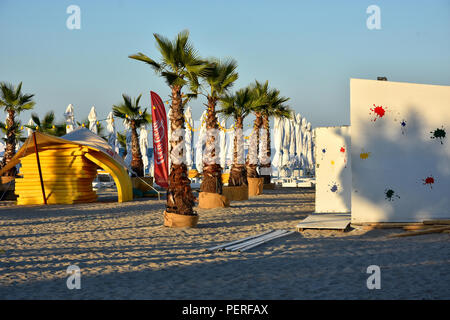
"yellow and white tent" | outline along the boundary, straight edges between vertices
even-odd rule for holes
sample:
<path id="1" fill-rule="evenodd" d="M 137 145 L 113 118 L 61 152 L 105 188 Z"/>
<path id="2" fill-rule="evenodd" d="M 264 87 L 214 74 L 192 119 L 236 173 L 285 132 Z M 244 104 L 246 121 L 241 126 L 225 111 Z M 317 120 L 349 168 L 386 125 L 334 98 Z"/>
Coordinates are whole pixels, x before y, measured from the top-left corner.
<path id="1" fill-rule="evenodd" d="M 20 162 L 22 166 L 20 170 L 22 176 L 15 179 L 15 192 L 18 196 L 17 204 L 21 205 L 32 204 L 43 204 L 46 200 L 47 204 L 70 204 L 96 201 L 97 196 L 92 187 L 92 182 L 97 174 L 97 168 L 100 167 L 111 175 L 116 183 L 118 194 L 118 202 L 132 201 L 132 183 L 123 160 L 113 151 L 106 141 L 87 129 L 81 127 L 60 138 L 38 132 L 35 132 L 36 143 L 41 170 L 41 175 L 39 171 L 33 134 L 29 137 L 8 164 L 0 170 L 0 176 Z M 43 184 L 43 191 L 41 184 L 41 177 Z"/>

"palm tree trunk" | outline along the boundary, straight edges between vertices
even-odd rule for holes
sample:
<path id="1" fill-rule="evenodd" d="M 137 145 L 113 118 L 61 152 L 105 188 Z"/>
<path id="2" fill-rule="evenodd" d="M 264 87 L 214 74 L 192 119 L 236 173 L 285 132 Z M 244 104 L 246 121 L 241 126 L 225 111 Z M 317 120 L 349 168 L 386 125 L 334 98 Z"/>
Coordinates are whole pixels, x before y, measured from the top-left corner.
<path id="1" fill-rule="evenodd" d="M 242 144 L 242 140 L 238 138 L 236 132 L 239 130 L 243 131 L 243 117 L 237 117 L 235 123 L 235 131 L 234 142 L 233 147 L 234 145 L 233 163 L 230 171 L 229 186 L 237 186 L 248 185 L 246 167 L 244 163 L 239 163 L 238 158 L 238 149 L 242 150 L 244 146 Z"/>
<path id="2" fill-rule="evenodd" d="M 15 111 L 10 109 L 8 111 L 8 118 L 6 121 L 8 127 L 7 131 L 6 144 L 4 156 L 1 163 L 2 167 L 9 163 L 9 161 L 13 158 L 15 154 L 16 144 L 16 139 L 14 127 L 15 119 Z M 17 172 L 16 167 L 14 167 L 4 174 L 7 176 L 15 176 Z"/>
<path id="3" fill-rule="evenodd" d="M 136 125 L 134 121 L 132 119 L 131 123 L 132 143 L 132 157 L 131 166 L 132 170 L 136 173 L 138 177 L 142 177 L 144 176 L 143 167 L 142 155 L 140 149 L 139 142 Z"/>
<path id="4" fill-rule="evenodd" d="M 186 164 L 184 162 L 180 162 L 179 159 L 183 157 L 184 139 L 184 135 L 179 135 L 177 140 L 173 140 L 169 136 L 169 152 L 171 159 L 171 168 L 169 178 L 169 184 L 167 192 L 167 196 L 166 211 L 172 213 L 187 215 L 198 215 L 193 211 L 194 201 L 194 197 L 190 185 L 190 181 L 188 177 Z M 171 130 L 172 134 L 178 130 L 185 129 L 184 120 L 184 113 L 181 95 L 181 86 L 172 86 L 172 111 L 170 116 Z M 182 147 L 179 154 L 173 154 L 171 150 L 178 150 L 177 147 L 181 144 Z"/>
<path id="5" fill-rule="evenodd" d="M 262 116 L 260 112 L 255 112 L 256 120 L 255 118 L 254 125 L 253 134 L 256 137 L 250 137 L 254 139 L 251 142 L 249 148 L 247 166 L 247 177 L 252 178 L 258 178 L 259 176 L 257 169 L 258 165 L 259 146 L 260 140 L 260 136 L 259 132 L 262 124 Z"/>
<path id="6" fill-rule="evenodd" d="M 271 180 L 271 174 L 265 174 L 265 172 L 264 168 L 268 168 L 269 170 L 267 171 L 270 171 L 271 165 L 271 150 L 270 145 L 271 147 L 270 130 L 270 124 L 268 115 L 265 114 L 263 117 L 263 130 L 265 130 L 266 138 L 267 138 L 266 145 L 266 158 L 268 162 L 266 163 L 261 163 L 261 170 L 263 174 L 260 176 L 264 178 L 264 184 L 270 184 Z"/>
<path id="7" fill-rule="evenodd" d="M 216 114 L 215 109 L 217 99 L 213 97 L 208 97 L 208 114 L 206 122 L 207 134 L 206 149 L 208 153 L 204 159 L 207 159 L 209 163 L 205 162 L 203 164 L 203 178 L 200 190 L 201 192 L 205 192 L 222 194 L 222 181 L 221 177 L 222 173 L 222 169 L 218 161 L 216 161 L 220 150 L 216 150 L 217 143 L 216 138 L 218 139 L 218 134 L 212 134 L 214 133 L 218 133 L 218 126 Z"/>

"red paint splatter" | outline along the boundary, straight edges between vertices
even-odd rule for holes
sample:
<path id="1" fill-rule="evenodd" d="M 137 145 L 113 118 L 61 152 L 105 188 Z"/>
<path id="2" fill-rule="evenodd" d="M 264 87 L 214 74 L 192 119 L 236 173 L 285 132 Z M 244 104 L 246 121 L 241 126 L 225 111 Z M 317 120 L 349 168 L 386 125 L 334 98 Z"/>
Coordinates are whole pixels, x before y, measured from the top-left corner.
<path id="1" fill-rule="evenodd" d="M 388 108 L 383 108 L 383 106 L 377 106 L 374 104 L 372 105 L 375 107 L 370 109 L 376 116 L 373 121 L 376 121 L 378 116 L 378 118 L 382 118 L 386 113 L 386 109 Z"/>
<path id="2" fill-rule="evenodd" d="M 422 180 L 424 181 L 424 185 L 430 185 L 430 188 L 432 188 L 432 186 L 435 182 L 434 177 L 430 176 Z"/>
<path id="3" fill-rule="evenodd" d="M 345 148 L 343 147 L 341 147 L 340 150 L 341 153 L 345 153 Z"/>

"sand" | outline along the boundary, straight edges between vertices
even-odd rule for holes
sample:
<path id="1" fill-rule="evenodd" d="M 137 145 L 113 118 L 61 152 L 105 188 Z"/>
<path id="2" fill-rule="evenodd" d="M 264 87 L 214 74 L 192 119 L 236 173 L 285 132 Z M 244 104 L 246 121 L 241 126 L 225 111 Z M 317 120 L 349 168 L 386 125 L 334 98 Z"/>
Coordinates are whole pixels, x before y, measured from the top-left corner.
<path id="1" fill-rule="evenodd" d="M 198 227 L 193 229 L 173 229 L 162 227 L 165 200 L 145 199 L 120 204 L 112 201 L 78 205 L 28 206 L 0 206 L 0 299 L 450 299 L 450 234 L 433 234 L 407 238 L 390 239 L 385 236 L 399 230 L 365 230 L 354 228 L 347 232 L 306 230 L 272 241 L 246 252 L 207 252 L 206 248 L 273 229 L 295 230 L 296 224 L 314 211 L 314 189 L 285 188 L 280 190 L 264 190 L 265 194 L 240 202 L 232 202 L 231 208 L 217 209 L 198 209 L 200 218 Z M 366 272 L 369 265 L 378 265 L 381 270 L 381 290 L 369 290 L 365 283 L 369 276 Z M 66 270 L 69 265 L 77 265 L 81 271 L 81 289 L 69 290 L 66 285 L 67 275 Z"/>

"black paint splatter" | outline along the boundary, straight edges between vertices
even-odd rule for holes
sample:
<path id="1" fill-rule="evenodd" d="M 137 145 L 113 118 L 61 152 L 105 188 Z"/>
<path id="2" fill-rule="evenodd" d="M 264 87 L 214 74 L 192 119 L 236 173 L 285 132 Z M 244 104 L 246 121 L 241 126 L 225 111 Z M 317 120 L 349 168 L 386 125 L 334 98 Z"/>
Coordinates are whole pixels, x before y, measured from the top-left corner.
<path id="1" fill-rule="evenodd" d="M 329 184 L 330 190 L 331 192 L 336 193 L 339 189 L 339 184 L 335 182 L 333 182 Z"/>
<path id="2" fill-rule="evenodd" d="M 396 198 L 400 199 L 399 198 L 401 197 L 396 194 L 395 195 L 395 191 L 391 189 L 386 189 L 385 192 L 385 199 L 390 201 L 394 201 L 395 197 Z"/>
<path id="3" fill-rule="evenodd" d="M 441 144 L 443 144 L 443 142 L 442 140 L 446 137 L 446 133 L 444 127 L 440 128 L 442 129 L 437 128 L 437 129 L 429 133 L 432 133 L 431 139 L 439 139 Z"/>
<path id="4" fill-rule="evenodd" d="M 402 120 L 400 123 L 401 127 L 401 131 L 403 135 L 406 133 L 406 126 L 407 124 L 405 120 Z"/>

